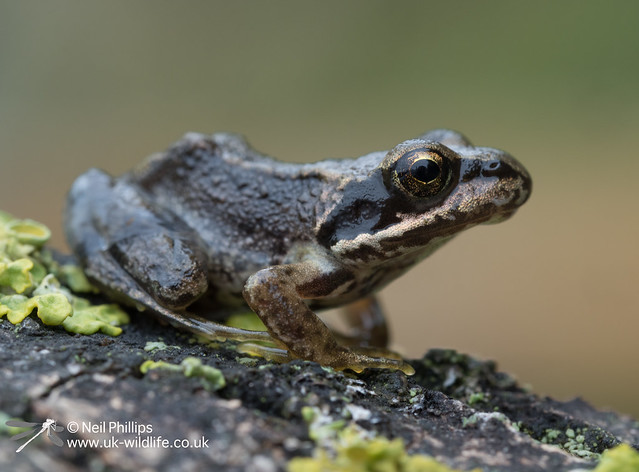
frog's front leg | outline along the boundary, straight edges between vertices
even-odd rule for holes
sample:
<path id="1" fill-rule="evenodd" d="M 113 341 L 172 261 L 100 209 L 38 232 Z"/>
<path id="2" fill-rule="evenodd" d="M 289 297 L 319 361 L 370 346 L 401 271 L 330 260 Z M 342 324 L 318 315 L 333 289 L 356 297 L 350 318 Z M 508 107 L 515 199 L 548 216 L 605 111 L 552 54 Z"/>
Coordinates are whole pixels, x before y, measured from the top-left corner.
<path id="1" fill-rule="evenodd" d="M 249 278 L 244 287 L 244 297 L 251 308 L 256 312 L 267 328 L 272 337 L 284 344 L 292 356 L 312 361 L 339 369 L 351 369 L 358 372 L 366 368 L 384 368 L 397 369 L 409 374 L 414 372 L 411 366 L 400 360 L 381 357 L 372 357 L 349 349 L 339 344 L 331 331 L 307 305 L 304 300 L 321 298 L 329 295 L 342 284 L 348 281 L 348 275 L 338 269 L 331 271 L 322 270 L 315 262 L 307 261 L 288 265 L 271 266 L 256 273 Z"/>

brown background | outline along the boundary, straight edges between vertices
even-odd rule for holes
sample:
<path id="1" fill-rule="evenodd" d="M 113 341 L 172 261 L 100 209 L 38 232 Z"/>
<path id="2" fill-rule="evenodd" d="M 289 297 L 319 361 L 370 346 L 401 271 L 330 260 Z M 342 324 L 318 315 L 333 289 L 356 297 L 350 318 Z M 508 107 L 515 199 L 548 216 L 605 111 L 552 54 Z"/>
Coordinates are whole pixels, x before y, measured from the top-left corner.
<path id="1" fill-rule="evenodd" d="M 479 144 L 507 149 L 525 164 L 534 178 L 533 197 L 514 218 L 503 224 L 478 228 L 463 235 L 382 292 L 398 347 L 415 357 L 430 347 L 449 347 L 494 360 L 538 392 L 565 398 L 580 395 L 597 404 L 639 416 L 638 342 L 639 218 L 637 207 L 639 96 L 639 2 L 447 2 L 322 1 L 214 2 L 134 2 L 0 1 L 0 208 L 16 215 L 38 219 L 55 230 L 54 245 L 64 247 L 60 223 L 65 192 L 75 176 L 94 165 L 118 175 L 150 153 L 163 148 L 187 131 L 236 131 L 245 134 L 256 148 L 285 160 L 309 161 L 327 157 L 354 156 L 388 147 L 435 127 L 457 128 Z"/>

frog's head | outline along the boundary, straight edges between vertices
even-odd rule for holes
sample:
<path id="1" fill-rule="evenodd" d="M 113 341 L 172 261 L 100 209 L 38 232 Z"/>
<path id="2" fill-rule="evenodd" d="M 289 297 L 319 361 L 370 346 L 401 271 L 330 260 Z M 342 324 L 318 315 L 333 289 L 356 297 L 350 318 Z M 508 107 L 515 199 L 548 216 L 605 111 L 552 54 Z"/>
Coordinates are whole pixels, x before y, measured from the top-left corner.
<path id="1" fill-rule="evenodd" d="M 383 262 L 405 256 L 407 260 L 426 256 L 442 244 L 463 230 L 481 223 L 493 223 L 509 218 L 528 198 L 531 191 L 531 178 L 523 166 L 507 153 L 496 149 L 472 146 L 463 136 L 449 130 L 438 130 L 397 145 L 385 155 L 378 166 L 361 179 L 353 179 L 344 186 L 342 200 L 328 216 L 320 229 L 319 236 L 333 252 L 356 263 Z"/>

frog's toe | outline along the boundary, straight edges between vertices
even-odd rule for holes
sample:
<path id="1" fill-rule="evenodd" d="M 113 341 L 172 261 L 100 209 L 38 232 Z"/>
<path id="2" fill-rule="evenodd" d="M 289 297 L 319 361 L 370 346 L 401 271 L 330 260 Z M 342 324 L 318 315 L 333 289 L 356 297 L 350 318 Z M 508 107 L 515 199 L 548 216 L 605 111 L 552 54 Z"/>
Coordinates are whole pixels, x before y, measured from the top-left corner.
<path id="1" fill-rule="evenodd" d="M 368 368 L 377 368 L 384 369 L 399 370 L 403 372 L 407 375 L 413 375 L 415 372 L 412 366 L 403 360 L 398 354 L 390 352 L 386 350 L 375 348 L 362 347 L 353 349 L 341 348 L 338 352 L 334 352 L 327 354 L 320 360 L 318 360 L 321 364 L 330 366 L 337 370 L 344 370 L 349 369 L 359 373 Z M 393 357 L 386 357 L 388 353 Z"/>
<path id="2" fill-rule="evenodd" d="M 349 369 L 359 373 L 360 372 L 367 368 L 377 368 L 384 369 L 399 370 L 408 375 L 412 375 L 416 372 L 413 367 L 402 359 L 398 359 L 383 357 L 371 357 L 363 354 L 353 353 L 355 355 L 350 362 L 348 362 L 343 366 L 335 366 L 336 369 L 340 370 Z"/>
<path id="3" fill-rule="evenodd" d="M 288 350 L 275 347 L 246 342 L 239 344 L 236 348 L 238 352 L 254 356 L 261 357 L 271 362 L 280 363 L 285 363 L 293 360 Z"/>
<path id="4" fill-rule="evenodd" d="M 412 375 L 416 372 L 411 365 L 406 362 L 396 353 L 384 349 L 366 348 L 358 348 L 355 350 L 345 350 L 335 357 L 318 360 L 319 364 L 330 366 L 337 370 L 344 370 L 349 369 L 359 373 L 368 368 L 375 368 L 399 370 L 408 375 Z M 299 357 L 292 355 L 287 349 L 248 342 L 237 345 L 237 351 L 246 354 L 254 356 L 262 357 L 269 361 L 279 363 L 286 363 Z"/>
<path id="5" fill-rule="evenodd" d="M 354 346 L 350 348 L 353 352 L 369 357 L 378 358 L 385 358 L 397 360 L 403 360 L 402 356 L 398 353 L 394 351 L 384 348 L 368 346 Z"/>

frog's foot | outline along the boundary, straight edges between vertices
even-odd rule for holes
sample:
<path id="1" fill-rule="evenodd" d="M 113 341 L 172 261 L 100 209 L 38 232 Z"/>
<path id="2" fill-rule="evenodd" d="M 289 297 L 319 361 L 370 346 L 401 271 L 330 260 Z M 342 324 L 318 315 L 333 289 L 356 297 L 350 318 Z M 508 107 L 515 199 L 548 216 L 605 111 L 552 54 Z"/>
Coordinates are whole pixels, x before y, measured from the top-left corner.
<path id="1" fill-rule="evenodd" d="M 378 357 L 391 359 L 398 360 L 403 360 L 403 357 L 398 353 L 389 349 L 376 347 L 366 346 L 353 346 L 349 348 L 353 351 L 353 352 L 370 357 Z"/>
<path id="2" fill-rule="evenodd" d="M 294 359 L 286 349 L 262 345 L 249 342 L 245 342 L 237 345 L 237 351 L 246 354 L 253 356 L 261 357 L 269 361 L 277 363 L 284 363 L 289 362 Z"/>
<path id="3" fill-rule="evenodd" d="M 331 367 L 337 370 L 344 370 L 349 369 L 359 373 L 368 368 L 377 368 L 399 370 L 408 375 L 412 375 L 416 372 L 413 367 L 402 359 L 398 354 L 391 351 L 372 348 L 360 348 L 350 349 L 342 348 L 338 354 L 329 356 L 324 360 L 318 363 Z M 237 348 L 238 352 L 265 358 L 266 360 L 277 363 L 285 363 L 298 358 L 285 349 L 270 346 L 266 346 L 247 342 L 239 344 Z"/>
<path id="4" fill-rule="evenodd" d="M 348 355 L 338 356 L 340 360 L 330 366 L 338 370 L 350 369 L 358 373 L 367 368 L 375 368 L 399 370 L 408 375 L 412 375 L 416 372 L 413 367 L 401 358 L 375 357 L 359 352 L 359 347 L 354 350 L 349 350 Z M 392 353 L 396 356 L 398 354 Z"/>
<path id="5" fill-rule="evenodd" d="M 349 369 L 359 373 L 368 368 L 374 368 L 398 370 L 403 372 L 407 375 L 412 375 L 416 372 L 411 365 L 406 362 L 397 354 L 386 350 L 382 350 L 375 348 L 362 347 L 358 348 L 346 348 L 338 345 L 338 349 L 323 353 L 317 361 L 323 365 L 327 365 L 337 370 L 344 370 Z M 393 357 L 387 357 L 390 353 Z"/>
<path id="6" fill-rule="evenodd" d="M 390 368 L 402 371 L 407 375 L 413 375 L 415 372 L 414 368 L 408 363 L 407 363 L 399 353 L 388 349 L 365 346 L 358 347 L 351 347 L 351 349 L 355 354 L 367 359 L 371 359 L 375 361 L 383 360 L 384 361 L 382 366 L 364 366 L 367 367 L 371 367 Z"/>

